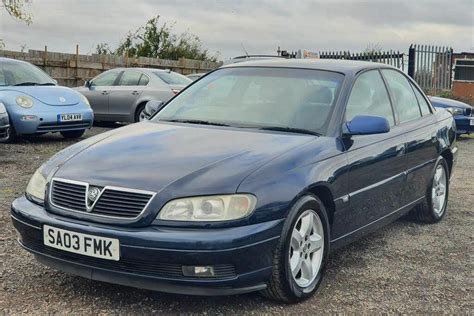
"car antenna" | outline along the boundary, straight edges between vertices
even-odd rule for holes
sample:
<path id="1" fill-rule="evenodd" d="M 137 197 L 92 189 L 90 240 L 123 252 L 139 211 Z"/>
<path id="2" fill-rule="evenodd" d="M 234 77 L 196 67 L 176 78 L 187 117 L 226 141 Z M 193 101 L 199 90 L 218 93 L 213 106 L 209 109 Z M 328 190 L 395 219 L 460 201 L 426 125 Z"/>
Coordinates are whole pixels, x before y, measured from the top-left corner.
<path id="1" fill-rule="evenodd" d="M 245 48 L 243 43 L 241 41 L 241 46 L 247 57 L 249 57 L 249 55 L 246 49 Z"/>

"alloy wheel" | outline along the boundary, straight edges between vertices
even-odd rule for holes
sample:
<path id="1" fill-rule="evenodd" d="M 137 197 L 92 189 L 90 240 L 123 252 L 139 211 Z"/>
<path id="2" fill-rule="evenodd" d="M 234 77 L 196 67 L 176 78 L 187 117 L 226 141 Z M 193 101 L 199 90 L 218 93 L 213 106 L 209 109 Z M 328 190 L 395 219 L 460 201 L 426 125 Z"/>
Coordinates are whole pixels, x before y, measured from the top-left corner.
<path id="1" fill-rule="evenodd" d="M 446 190 L 447 178 L 445 169 L 442 165 L 438 165 L 435 172 L 433 180 L 432 193 L 432 200 L 434 212 L 439 216 L 443 214 L 445 206 L 446 196 Z"/>
<path id="2" fill-rule="evenodd" d="M 144 109 L 140 111 L 139 116 L 139 122 L 145 121 L 146 119 L 146 118 L 145 114 Z"/>
<path id="3" fill-rule="evenodd" d="M 289 262 L 293 278 L 297 285 L 304 288 L 310 285 L 316 278 L 321 267 L 324 250 L 324 229 L 319 215 L 313 210 L 305 210 L 298 218 L 292 232 L 289 250 Z"/>

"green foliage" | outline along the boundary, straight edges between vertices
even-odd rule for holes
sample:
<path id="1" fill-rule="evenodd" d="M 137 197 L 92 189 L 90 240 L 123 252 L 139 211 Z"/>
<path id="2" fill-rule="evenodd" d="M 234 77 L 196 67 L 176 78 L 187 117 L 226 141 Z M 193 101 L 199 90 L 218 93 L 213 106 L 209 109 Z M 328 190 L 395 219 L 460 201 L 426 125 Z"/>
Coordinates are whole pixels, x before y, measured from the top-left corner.
<path id="1" fill-rule="evenodd" d="M 108 44 L 106 43 L 101 43 L 96 46 L 96 48 L 95 53 L 98 54 L 102 55 L 105 54 L 113 54 L 112 50 Z"/>
<path id="2" fill-rule="evenodd" d="M 0 8 L 4 8 L 10 16 L 11 16 L 16 19 L 24 22 L 29 25 L 32 21 L 32 17 L 30 13 L 26 12 L 25 6 L 29 5 L 32 2 L 29 0 L 1 0 L 1 3 Z"/>
<path id="3" fill-rule="evenodd" d="M 185 32 L 178 35 L 173 33 L 173 28 L 174 24 L 170 25 L 166 23 L 159 25 L 159 15 L 148 20 L 145 26 L 139 28 L 134 32 L 129 32 L 125 38 L 120 44 L 115 53 L 121 55 L 128 54 L 128 56 L 141 57 L 148 57 L 166 59 L 172 59 L 185 58 L 201 60 L 217 61 L 217 56 L 210 55 L 207 49 L 202 48 L 202 44 L 198 36 Z"/>
<path id="4" fill-rule="evenodd" d="M 0 5 L 0 9 L 5 9 L 8 14 L 15 19 L 25 22 L 28 25 L 32 23 L 32 18 L 31 14 L 26 12 L 25 6 L 30 4 L 32 0 L 1 0 Z M 0 49 L 5 48 L 5 42 L 0 38 Z"/>

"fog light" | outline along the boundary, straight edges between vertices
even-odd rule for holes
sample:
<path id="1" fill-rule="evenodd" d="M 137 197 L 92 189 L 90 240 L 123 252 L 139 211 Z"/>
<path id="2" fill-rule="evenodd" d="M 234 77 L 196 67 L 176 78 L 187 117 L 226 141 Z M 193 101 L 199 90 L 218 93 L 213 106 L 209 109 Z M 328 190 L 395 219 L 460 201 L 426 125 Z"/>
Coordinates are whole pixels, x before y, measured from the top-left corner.
<path id="1" fill-rule="evenodd" d="M 184 276 L 205 277 L 212 277 L 215 275 L 214 272 L 214 268 L 211 266 L 183 266 L 182 268 L 183 274 Z"/>
<path id="2" fill-rule="evenodd" d="M 21 115 L 21 120 L 24 121 L 35 121 L 37 118 L 37 116 L 33 115 L 23 115 L 22 117 Z"/>

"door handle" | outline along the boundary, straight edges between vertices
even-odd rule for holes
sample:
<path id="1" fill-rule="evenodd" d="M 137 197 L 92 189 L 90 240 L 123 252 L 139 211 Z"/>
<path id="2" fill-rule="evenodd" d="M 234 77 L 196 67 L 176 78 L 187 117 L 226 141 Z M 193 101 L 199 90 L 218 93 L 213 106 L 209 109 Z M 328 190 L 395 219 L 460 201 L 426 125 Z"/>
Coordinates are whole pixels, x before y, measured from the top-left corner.
<path id="1" fill-rule="evenodd" d="M 102 91 L 102 95 L 107 95 L 110 93 L 107 91 Z"/>
<path id="2" fill-rule="evenodd" d="M 130 94 L 135 95 L 139 95 L 139 92 L 138 91 L 134 91 Z"/>

